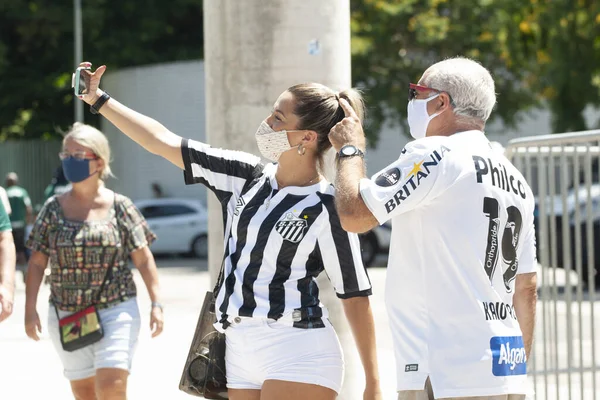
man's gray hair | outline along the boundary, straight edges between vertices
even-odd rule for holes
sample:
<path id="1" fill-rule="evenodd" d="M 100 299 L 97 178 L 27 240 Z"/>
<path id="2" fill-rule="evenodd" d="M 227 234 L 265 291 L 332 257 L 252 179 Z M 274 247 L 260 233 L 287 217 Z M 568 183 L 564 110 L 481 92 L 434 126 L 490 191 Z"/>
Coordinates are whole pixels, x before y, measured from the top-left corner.
<path id="1" fill-rule="evenodd" d="M 470 120 L 474 119 L 485 122 L 489 117 L 496 103 L 495 84 L 489 71 L 476 61 L 467 58 L 457 57 L 438 62 L 427 69 L 423 75 L 421 82 L 425 86 L 445 92 L 451 96 L 454 103 L 454 114 L 463 120 Z"/>

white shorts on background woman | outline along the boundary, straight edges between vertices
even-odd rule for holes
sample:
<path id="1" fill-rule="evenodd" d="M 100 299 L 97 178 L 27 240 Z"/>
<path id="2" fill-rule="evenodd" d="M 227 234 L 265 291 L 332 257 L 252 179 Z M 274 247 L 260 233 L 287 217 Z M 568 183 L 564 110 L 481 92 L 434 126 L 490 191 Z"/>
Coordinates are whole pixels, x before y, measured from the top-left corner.
<path id="1" fill-rule="evenodd" d="M 99 310 L 101 322 L 104 332 L 104 336 L 100 341 L 73 352 L 63 350 L 59 334 L 57 317 L 54 306 L 50 304 L 48 315 L 48 328 L 51 339 L 63 364 L 65 377 L 70 381 L 88 378 L 96 375 L 96 370 L 100 368 L 115 368 L 130 371 L 133 357 L 138 340 L 141 323 L 139 309 L 136 297 L 112 307 Z M 74 313 L 59 310 L 60 319 Z"/>
<path id="2" fill-rule="evenodd" d="M 239 318 L 240 322 L 235 322 L 226 329 L 226 361 L 227 387 L 231 389 L 260 389 L 266 380 L 278 380 L 312 384 L 327 387 L 339 394 L 342 386 L 344 371 L 343 353 L 335 331 L 330 322 L 325 319 L 325 328 L 305 329 L 295 328 L 284 322 L 261 318 Z"/>

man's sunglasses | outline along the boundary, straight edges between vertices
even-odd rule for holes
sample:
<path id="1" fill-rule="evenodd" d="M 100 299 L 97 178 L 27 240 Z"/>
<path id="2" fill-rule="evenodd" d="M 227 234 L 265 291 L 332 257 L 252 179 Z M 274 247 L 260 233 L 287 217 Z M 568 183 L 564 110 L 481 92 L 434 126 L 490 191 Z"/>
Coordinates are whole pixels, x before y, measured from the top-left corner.
<path id="1" fill-rule="evenodd" d="M 416 98 L 419 92 L 423 92 L 432 91 L 438 94 L 442 93 L 443 92 L 447 94 L 449 96 L 451 105 L 454 105 L 453 99 L 449 93 L 432 88 L 416 84 L 410 83 L 409 86 L 408 101 L 410 101 Z"/>

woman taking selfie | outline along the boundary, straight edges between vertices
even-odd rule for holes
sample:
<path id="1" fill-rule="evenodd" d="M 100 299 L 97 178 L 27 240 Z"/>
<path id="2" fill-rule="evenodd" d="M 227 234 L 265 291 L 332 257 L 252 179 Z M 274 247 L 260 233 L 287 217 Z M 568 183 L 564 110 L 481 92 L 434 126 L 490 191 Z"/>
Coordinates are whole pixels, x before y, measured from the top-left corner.
<path id="1" fill-rule="evenodd" d="M 361 357 L 366 377 L 365 399 L 381 399 L 376 356 L 374 324 L 369 301 L 371 286 L 365 269 L 362 264 L 358 237 L 342 230 L 334 205 L 334 189 L 319 173 L 319 162 L 331 145 L 328 139 L 329 130 L 345 116 L 339 100 L 344 97 L 361 116 L 365 108 L 359 94 L 352 89 L 338 94 L 319 83 L 292 86 L 277 99 L 272 113 L 260 125 L 256 133 L 256 140 L 262 155 L 275 163 L 262 165 L 259 157 L 243 152 L 211 148 L 209 145 L 177 136 L 158 122 L 124 106 L 99 89 L 100 79 L 107 67 L 103 66 L 87 74 L 87 87 L 91 90 L 80 97 L 128 136 L 150 152 L 161 156 L 183 170 L 186 184 L 202 183 L 215 193 L 223 207 L 225 230 L 224 281 L 216 295 L 217 329 L 226 332 L 226 369 L 229 397 L 234 400 L 259 399 L 334 399 L 341 390 L 343 375 L 343 355 L 337 336 L 319 299 L 319 290 L 315 279 L 324 269 L 342 301 Z"/>
<path id="2" fill-rule="evenodd" d="M 110 148 L 106 138 L 98 129 L 77 122 L 63 140 L 63 148 L 60 154 L 65 175 L 72 184 L 71 190 L 47 200 L 37 217 L 27 245 L 32 250 L 26 282 L 26 303 L 25 326 L 27 336 L 37 341 L 42 328 L 36 307 L 38 294 L 46 266 L 50 265 L 50 305 L 48 313 L 48 332 L 63 364 L 65 376 L 70 382 L 75 399 L 126 399 L 127 381 L 140 328 L 140 314 L 136 298 L 136 288 L 128 263 L 129 255 L 139 271 L 147 287 L 152 303 L 150 321 L 153 337 L 159 335 L 163 328 L 162 307 L 159 302 L 159 286 L 157 270 L 149 245 L 155 238 L 141 214 L 129 199 L 106 188 L 103 181 L 111 175 L 110 164 Z"/>

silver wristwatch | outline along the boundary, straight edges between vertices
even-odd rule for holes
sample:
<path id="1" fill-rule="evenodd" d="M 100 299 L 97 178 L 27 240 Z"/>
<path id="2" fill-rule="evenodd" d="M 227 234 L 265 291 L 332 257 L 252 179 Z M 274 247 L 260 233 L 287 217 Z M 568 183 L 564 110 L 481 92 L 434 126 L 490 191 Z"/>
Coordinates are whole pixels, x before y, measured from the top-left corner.
<path id="1" fill-rule="evenodd" d="M 338 155 L 338 158 L 343 158 L 348 157 L 359 156 L 363 158 L 364 158 L 364 153 L 359 149 L 353 145 L 344 145 L 340 150 L 337 155 Z"/>

